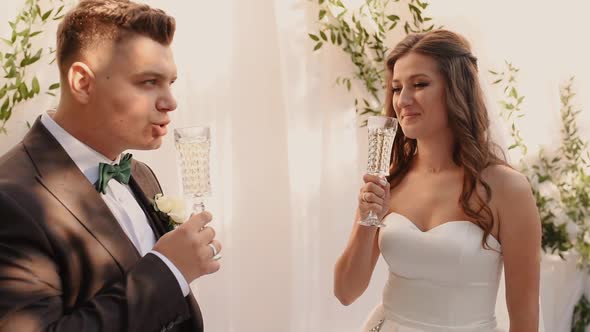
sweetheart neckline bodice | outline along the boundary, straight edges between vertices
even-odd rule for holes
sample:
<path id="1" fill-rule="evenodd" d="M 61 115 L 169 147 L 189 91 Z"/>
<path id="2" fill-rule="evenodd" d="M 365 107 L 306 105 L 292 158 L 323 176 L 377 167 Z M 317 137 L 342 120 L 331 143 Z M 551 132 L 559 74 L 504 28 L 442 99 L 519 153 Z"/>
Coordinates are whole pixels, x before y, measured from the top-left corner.
<path id="1" fill-rule="evenodd" d="M 419 227 L 410 219 L 404 215 L 400 213 L 396 212 L 392 212 L 384 217 L 384 221 L 394 214 L 409 223 L 414 228 L 421 233 L 426 234 L 430 233 L 445 227 L 451 227 L 446 225 L 469 224 L 472 226 L 477 228 L 483 232 L 483 231 L 479 226 L 472 222 L 467 220 L 449 220 L 435 226 L 427 230 L 423 230 Z M 494 236 L 490 234 L 488 238 L 492 239 L 493 242 L 497 248 L 497 249 L 501 249 L 501 244 L 498 239 Z"/>
<path id="2" fill-rule="evenodd" d="M 490 332 L 495 330 L 496 323 L 494 315 L 496 299 L 503 263 L 500 243 L 493 236 L 489 236 L 487 241 L 489 248 L 484 247 L 481 242 L 484 231 L 475 223 L 465 220 L 449 220 L 423 232 L 410 218 L 393 211 L 383 219 L 386 227 L 380 229 L 378 244 L 382 255 L 389 268 L 389 277 L 383 291 L 382 304 L 383 315 L 385 319 L 384 332 L 401 331 Z"/>

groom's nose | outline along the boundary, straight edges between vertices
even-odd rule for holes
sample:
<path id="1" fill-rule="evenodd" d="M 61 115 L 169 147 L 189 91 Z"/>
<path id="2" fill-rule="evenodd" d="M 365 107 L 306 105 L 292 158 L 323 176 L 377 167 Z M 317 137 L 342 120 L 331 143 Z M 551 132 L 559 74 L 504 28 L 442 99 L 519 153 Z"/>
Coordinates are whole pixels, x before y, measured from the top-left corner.
<path id="1" fill-rule="evenodd" d="M 158 99 L 156 103 L 156 109 L 161 112 L 169 112 L 174 111 L 177 107 L 177 102 L 175 97 L 174 97 L 170 88 L 168 88 L 164 94 L 159 98 Z"/>

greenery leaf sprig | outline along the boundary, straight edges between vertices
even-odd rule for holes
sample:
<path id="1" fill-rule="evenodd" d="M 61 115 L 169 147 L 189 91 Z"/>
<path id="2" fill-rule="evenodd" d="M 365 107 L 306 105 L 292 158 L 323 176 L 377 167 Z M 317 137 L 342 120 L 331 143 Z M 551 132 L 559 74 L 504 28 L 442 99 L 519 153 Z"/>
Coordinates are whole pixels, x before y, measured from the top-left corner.
<path id="1" fill-rule="evenodd" d="M 519 130 L 517 121 L 525 116 L 522 107 L 525 97 L 518 92 L 517 80 L 519 69 L 509 62 L 505 61 L 505 69 L 501 71 L 488 70 L 493 76 L 493 85 L 498 85 L 502 88 L 503 96 L 499 103 L 501 104 L 500 116 L 510 124 L 510 135 L 512 142 L 507 150 L 519 149 L 521 156 L 519 164 L 520 171 L 526 175 L 530 182 L 542 224 L 542 247 L 545 252 L 557 254 L 564 260 L 564 254 L 573 247 L 567 229 L 567 223 L 558 220 L 561 214 L 560 198 L 555 195 L 556 190 L 551 191 L 549 195 L 542 189 L 548 186 L 554 188 L 557 178 L 559 157 L 549 158 L 543 148 L 539 152 L 537 158 L 530 166 L 527 161 L 528 148 Z"/>
<path id="2" fill-rule="evenodd" d="M 590 326 L 590 303 L 583 294 L 575 307 L 573 312 L 571 328 L 571 332 L 584 332 L 589 324 Z"/>
<path id="3" fill-rule="evenodd" d="M 488 71 L 495 76 L 494 85 L 503 85 L 503 98 L 500 102 L 502 107 L 500 113 L 501 117 L 512 124 L 510 128 L 510 135 L 514 141 L 508 148 L 508 150 L 519 149 L 522 155 L 526 155 L 528 152 L 528 148 L 525 143 L 515 121 L 525 116 L 521 107 L 525 98 L 518 93 L 517 80 L 517 75 L 520 70 L 507 61 L 506 60 L 506 71 L 498 72 L 492 70 Z"/>
<path id="4" fill-rule="evenodd" d="M 520 148 L 522 156 L 519 164 L 522 172 L 529 178 L 540 215 L 543 229 L 542 245 L 545 252 L 557 254 L 563 258 L 565 253 L 574 248 L 579 254 L 578 265 L 590 267 L 590 228 L 588 224 L 590 215 L 590 177 L 588 173 L 588 150 L 588 143 L 580 137 L 576 119 L 580 111 L 575 109 L 573 102 L 574 93 L 572 89 L 574 78 L 570 78 L 560 89 L 560 113 L 561 139 L 559 147 L 550 151 L 541 150 L 533 161 L 527 159 L 528 149 L 520 133 L 516 120 L 524 116 L 522 105 L 524 97 L 518 94 L 516 74 L 520 70 L 507 61 L 506 68 L 503 72 L 489 71 L 495 78 L 493 84 L 503 86 L 504 98 L 500 103 L 502 107 L 500 115 L 511 124 L 510 136 L 513 142 L 508 149 Z M 576 229 L 572 237 L 568 231 L 568 225 Z"/>
<path id="5" fill-rule="evenodd" d="M 344 5 L 341 0 L 317 0 L 319 28 L 317 32 L 309 33 L 309 37 L 314 43 L 313 51 L 317 51 L 327 43 L 337 46 L 348 55 L 355 69 L 352 76 L 341 76 L 336 79 L 336 83 L 351 91 L 353 82 L 357 81 L 361 83 L 362 89 L 355 97 L 355 106 L 358 115 L 377 115 L 382 113 L 384 104 L 382 100 L 385 87 L 385 68 L 384 64 L 388 49 L 385 44 L 387 34 L 399 26 L 403 24 L 405 33 L 424 32 L 435 28 L 431 17 L 425 16 L 424 11 L 428 5 L 427 1 L 413 0 L 407 1 L 407 9 L 412 19 L 404 22 L 401 18 L 403 13 L 393 11 L 393 5 L 401 0 L 367 0 L 356 10 L 351 10 Z"/>
<path id="6" fill-rule="evenodd" d="M 574 79 L 572 76 L 560 89 L 560 99 L 561 103 L 560 116 L 562 125 L 561 130 L 561 143 L 559 154 L 563 160 L 559 169 L 561 177 L 558 182 L 558 186 L 565 213 L 570 220 L 577 225 L 578 230 L 574 245 L 575 249 L 580 255 L 578 263 L 590 270 L 590 225 L 587 225 L 590 221 L 590 176 L 588 172 L 590 164 L 588 157 L 588 142 L 579 135 L 578 118 L 581 110 L 577 110 L 573 103 L 574 93 L 572 88 Z"/>
<path id="7" fill-rule="evenodd" d="M 3 72 L 3 79 L 0 85 L 0 119 L 1 123 L 0 132 L 7 133 L 6 125 L 11 116 L 16 105 L 23 101 L 28 100 L 40 94 L 42 89 L 36 74 L 31 78 L 26 77 L 28 67 L 39 61 L 43 56 L 56 52 L 50 48 L 47 53 L 41 48 L 34 47 L 33 39 L 44 32 L 42 28 L 49 21 L 62 19 L 64 9 L 64 0 L 49 0 L 48 8 L 41 8 L 42 0 L 25 0 L 25 4 L 14 20 L 8 22 L 11 28 L 10 38 L 1 38 L 6 50 L 0 49 L 0 62 Z M 49 86 L 47 93 L 51 95 L 55 95 L 52 91 L 60 87 L 58 82 Z M 62 5 L 54 7 L 55 1 Z"/>

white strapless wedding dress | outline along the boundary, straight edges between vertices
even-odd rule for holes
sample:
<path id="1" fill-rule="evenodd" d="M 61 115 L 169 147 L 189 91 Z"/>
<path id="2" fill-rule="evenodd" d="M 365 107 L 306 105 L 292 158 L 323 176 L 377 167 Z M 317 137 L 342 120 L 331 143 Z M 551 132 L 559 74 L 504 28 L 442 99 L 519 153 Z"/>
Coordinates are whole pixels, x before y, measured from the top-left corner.
<path id="1" fill-rule="evenodd" d="M 496 298 L 503 265 L 500 244 L 491 234 L 486 241 L 492 250 L 482 248 L 483 230 L 473 223 L 466 221 L 449 221 L 426 232 L 421 231 L 412 221 L 397 213 L 390 213 L 384 220 L 387 226 L 380 229 L 379 242 L 381 253 L 389 267 L 389 277 L 384 289 L 382 301 L 373 311 L 366 322 L 362 331 L 399 332 L 492 332 L 502 331 L 497 326 L 495 315 Z"/>

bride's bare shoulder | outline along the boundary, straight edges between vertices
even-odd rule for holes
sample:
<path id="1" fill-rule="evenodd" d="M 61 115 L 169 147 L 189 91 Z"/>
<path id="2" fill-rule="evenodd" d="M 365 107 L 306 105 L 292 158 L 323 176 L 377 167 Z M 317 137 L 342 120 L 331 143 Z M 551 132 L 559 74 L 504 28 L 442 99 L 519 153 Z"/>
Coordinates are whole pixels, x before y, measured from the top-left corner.
<path id="1" fill-rule="evenodd" d="M 490 165 L 482 171 L 482 178 L 490 187 L 494 201 L 495 201 L 501 205 L 509 204 L 508 205 L 516 204 L 524 199 L 529 199 L 532 195 L 531 186 L 527 177 L 518 171 L 506 165 Z"/>
<path id="2" fill-rule="evenodd" d="M 482 179 L 489 184 L 492 189 L 496 189 L 500 191 L 507 190 L 515 190 L 526 188 L 530 189 L 530 184 L 527 177 L 523 174 L 511 167 L 510 166 L 498 164 L 499 165 L 491 165 L 485 168 L 482 172 Z"/>

